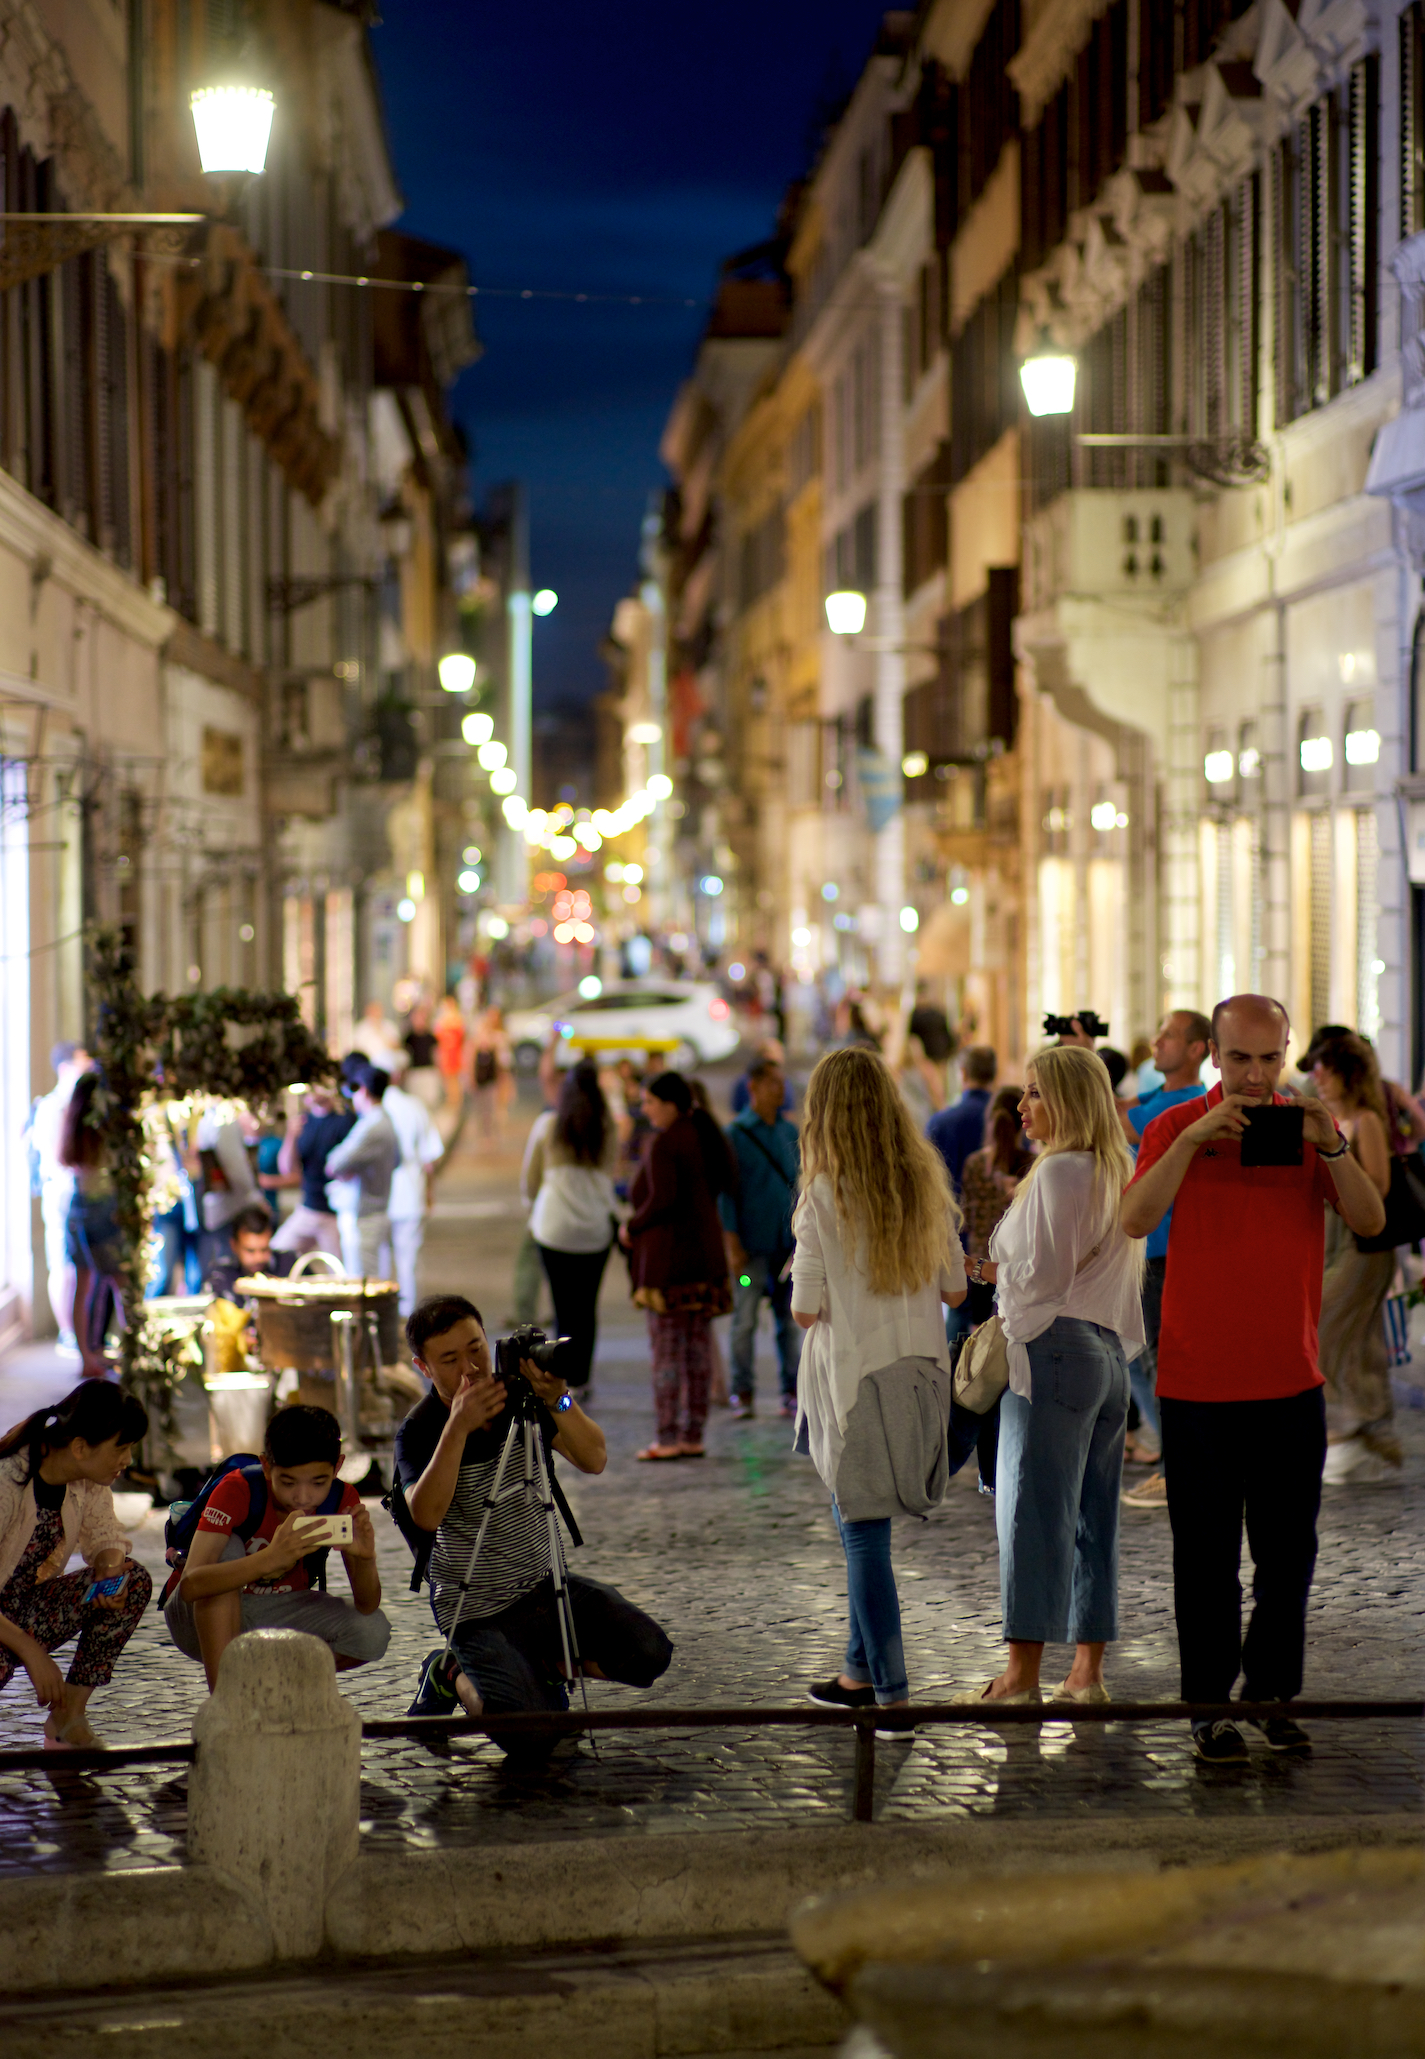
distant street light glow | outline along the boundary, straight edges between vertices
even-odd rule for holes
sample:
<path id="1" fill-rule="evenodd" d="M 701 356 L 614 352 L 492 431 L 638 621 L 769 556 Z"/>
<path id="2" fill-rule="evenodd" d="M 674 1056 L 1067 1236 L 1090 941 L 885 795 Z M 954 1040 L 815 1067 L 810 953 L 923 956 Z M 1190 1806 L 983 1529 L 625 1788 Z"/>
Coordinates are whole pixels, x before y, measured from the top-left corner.
<path id="1" fill-rule="evenodd" d="M 648 778 L 646 790 L 655 800 L 667 800 L 673 793 L 673 782 L 667 775 L 659 773 Z"/>
<path id="2" fill-rule="evenodd" d="M 928 755 L 923 751 L 912 751 L 904 755 L 901 768 L 904 778 L 920 778 L 930 769 Z"/>
<path id="3" fill-rule="evenodd" d="M 1020 369 L 1021 384 L 1030 413 L 1037 417 L 1069 414 L 1073 411 L 1076 382 L 1076 361 L 1072 356 L 1044 351 L 1026 359 Z"/>
<path id="4" fill-rule="evenodd" d="M 458 875 L 457 882 L 458 890 L 463 894 L 473 894 L 478 890 L 481 883 L 480 874 L 473 870 L 464 870 Z"/>
<path id="5" fill-rule="evenodd" d="M 919 913 L 913 906 L 904 906 L 900 911 L 899 921 L 901 929 L 908 934 L 916 933 L 919 926 Z"/>
<path id="6" fill-rule="evenodd" d="M 554 590 L 547 588 L 537 590 L 532 599 L 531 605 L 534 615 L 543 618 L 552 613 L 558 604 L 558 596 Z"/>
<path id="7" fill-rule="evenodd" d="M 699 891 L 705 896 L 715 898 L 723 893 L 724 881 L 718 875 L 704 875 L 699 882 Z"/>
<path id="8" fill-rule="evenodd" d="M 641 746 L 659 742 L 662 737 L 662 729 L 658 723 L 649 721 L 635 724 L 628 731 L 630 741 Z"/>
<path id="9" fill-rule="evenodd" d="M 451 652 L 442 657 L 438 666 L 438 673 L 441 686 L 445 691 L 456 694 L 468 692 L 474 685 L 477 667 L 474 658 L 463 652 Z"/>
<path id="10" fill-rule="evenodd" d="M 491 739 L 478 746 L 477 756 L 479 764 L 488 771 L 500 770 L 505 766 L 508 756 L 507 747 L 501 742 Z"/>
<path id="11" fill-rule="evenodd" d="M 206 174 L 246 172 L 260 175 L 264 170 L 274 110 L 273 93 L 262 87 L 229 84 L 197 89 L 190 94 L 190 110 L 193 116 L 202 171 Z"/>
<path id="12" fill-rule="evenodd" d="M 472 712 L 463 718 L 461 726 L 462 736 L 467 744 L 477 747 L 487 744 L 493 735 L 493 718 L 486 712 Z"/>
<path id="13" fill-rule="evenodd" d="M 1231 751 L 1224 749 L 1207 753 L 1204 760 L 1204 776 L 1209 784 L 1224 784 L 1230 782 L 1234 775 L 1234 761 Z"/>
<path id="14" fill-rule="evenodd" d="M 825 609 L 828 626 L 832 633 L 838 635 L 857 635 L 864 628 L 867 609 L 866 595 L 856 590 L 844 589 L 828 595 L 825 601 Z"/>
<path id="15" fill-rule="evenodd" d="M 493 792 L 502 796 L 512 794 L 517 784 L 517 776 L 511 768 L 492 770 L 489 783 Z"/>
<path id="16" fill-rule="evenodd" d="M 408 924 L 414 921 L 416 913 L 416 905 L 414 901 L 407 897 L 402 899 L 397 903 L 396 912 L 397 916 L 400 921 Z"/>
<path id="17" fill-rule="evenodd" d="M 583 999 L 594 999 L 599 997 L 603 990 L 603 984 L 599 976 L 590 974 L 580 980 L 578 984 L 578 992 Z"/>

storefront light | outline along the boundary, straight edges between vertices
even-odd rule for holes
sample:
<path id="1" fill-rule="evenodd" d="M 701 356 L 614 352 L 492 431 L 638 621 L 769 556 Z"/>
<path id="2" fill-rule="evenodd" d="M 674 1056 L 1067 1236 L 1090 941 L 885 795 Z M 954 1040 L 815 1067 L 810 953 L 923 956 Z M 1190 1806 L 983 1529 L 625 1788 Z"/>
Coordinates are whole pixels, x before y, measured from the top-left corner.
<path id="1" fill-rule="evenodd" d="M 1234 765 L 1232 753 L 1224 748 L 1207 753 L 1204 760 L 1204 777 L 1209 784 L 1224 784 L 1230 782 L 1234 775 Z M 1096 808 L 1092 813 L 1095 817 L 1098 812 Z"/>
<path id="2" fill-rule="evenodd" d="M 1299 748 L 1299 760 L 1302 771 L 1309 774 L 1325 773 L 1331 770 L 1334 758 L 1333 748 L 1329 736 L 1302 738 Z"/>
<path id="3" fill-rule="evenodd" d="M 1373 765 L 1378 762 L 1380 753 L 1380 735 L 1373 729 L 1349 731 L 1345 737 L 1345 757 L 1348 765 Z"/>
<path id="4" fill-rule="evenodd" d="M 1116 826 L 1117 812 L 1115 804 L 1111 801 L 1105 801 L 1093 805 L 1090 811 L 1090 820 L 1092 828 L 1100 833 L 1110 831 Z"/>
<path id="5" fill-rule="evenodd" d="M 662 729 L 658 723 L 649 721 L 634 724 L 629 731 L 629 742 L 640 745 L 647 745 L 659 742 L 662 737 Z"/>
<path id="6" fill-rule="evenodd" d="M 904 777 L 911 779 L 923 777 L 929 768 L 928 755 L 922 751 L 910 751 L 903 756 L 901 768 Z"/>

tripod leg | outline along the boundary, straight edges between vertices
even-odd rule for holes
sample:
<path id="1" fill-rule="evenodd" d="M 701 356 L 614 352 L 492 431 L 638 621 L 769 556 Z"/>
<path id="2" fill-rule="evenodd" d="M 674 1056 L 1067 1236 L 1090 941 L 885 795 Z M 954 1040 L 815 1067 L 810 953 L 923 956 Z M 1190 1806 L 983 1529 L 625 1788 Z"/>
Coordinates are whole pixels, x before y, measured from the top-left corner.
<path id="1" fill-rule="evenodd" d="M 448 1658 L 453 1649 L 453 1638 L 462 1614 L 477 1562 L 492 1518 L 494 1507 L 499 1498 L 509 1459 L 519 1431 L 518 1419 L 512 1419 L 494 1476 L 484 1501 L 484 1511 L 464 1577 L 459 1587 L 456 1606 L 446 1640 L 444 1656 Z"/>
<path id="2" fill-rule="evenodd" d="M 545 1514 L 550 1544 L 551 1571 L 566 1674 L 571 1680 L 577 1677 L 585 1714 L 590 1712 L 587 1683 L 583 1673 L 572 1604 L 567 1582 L 567 1570 L 552 1490 L 547 1453 L 535 1427 L 531 1424 L 528 1433 L 533 1441 L 531 1453 L 537 1477 L 539 1499 Z M 598 1756 L 597 1740 L 591 1732 L 590 1741 L 594 1756 Z"/>

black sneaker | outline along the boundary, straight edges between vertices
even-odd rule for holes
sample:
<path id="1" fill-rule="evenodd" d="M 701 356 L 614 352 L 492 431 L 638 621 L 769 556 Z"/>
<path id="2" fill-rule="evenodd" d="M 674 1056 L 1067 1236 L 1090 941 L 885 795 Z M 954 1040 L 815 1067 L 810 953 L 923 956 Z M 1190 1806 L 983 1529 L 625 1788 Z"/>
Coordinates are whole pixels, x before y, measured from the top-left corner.
<path id="1" fill-rule="evenodd" d="M 1264 1741 L 1273 1752 L 1286 1754 L 1310 1752 L 1313 1748 L 1310 1736 L 1295 1720 L 1286 1716 L 1255 1721 L 1253 1727 L 1258 1730 Z"/>
<path id="2" fill-rule="evenodd" d="M 867 1684 L 851 1688 L 843 1687 L 838 1678 L 834 1677 L 826 1682 L 815 1684 L 807 1690 L 807 1698 L 816 1705 L 837 1708 L 859 1708 L 872 1706 L 876 1700 L 873 1685 Z"/>
<path id="3" fill-rule="evenodd" d="M 1250 1755 L 1245 1739 L 1236 1724 L 1227 1718 L 1193 1725 L 1192 1737 L 1194 1752 L 1200 1760 L 1213 1765 L 1233 1765 L 1249 1763 Z"/>
<path id="4" fill-rule="evenodd" d="M 452 1654 L 448 1665 L 446 1652 L 443 1647 L 428 1654 L 421 1667 L 416 1698 L 406 1713 L 412 1717 L 459 1715 L 463 1711 L 454 1690 L 454 1680 L 459 1667 Z"/>

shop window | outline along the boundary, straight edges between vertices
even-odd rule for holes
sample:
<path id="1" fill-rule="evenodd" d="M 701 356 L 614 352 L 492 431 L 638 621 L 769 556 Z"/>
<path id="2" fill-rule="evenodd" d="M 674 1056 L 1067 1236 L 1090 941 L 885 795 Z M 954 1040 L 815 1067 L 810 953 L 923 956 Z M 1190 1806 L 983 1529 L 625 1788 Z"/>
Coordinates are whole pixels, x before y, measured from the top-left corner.
<path id="1" fill-rule="evenodd" d="M 1331 774 L 1335 759 L 1335 750 L 1321 710 L 1314 708 L 1303 711 L 1298 726 L 1298 793 L 1303 798 L 1326 797 L 1331 791 Z"/>
<path id="2" fill-rule="evenodd" d="M 1368 793 L 1374 791 L 1382 741 L 1375 726 L 1374 703 L 1372 699 L 1361 699 L 1347 705 L 1343 742 L 1343 788 L 1349 793 Z"/>

